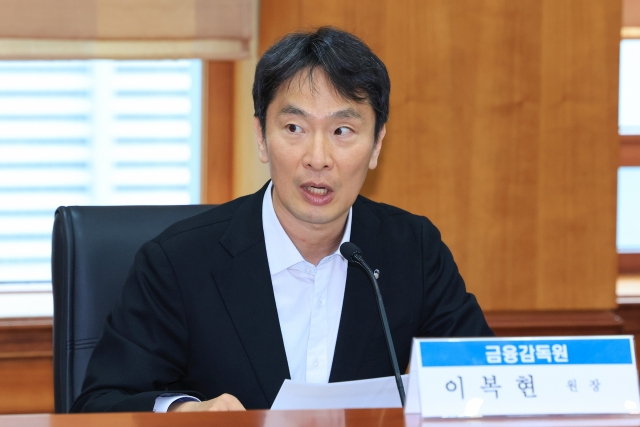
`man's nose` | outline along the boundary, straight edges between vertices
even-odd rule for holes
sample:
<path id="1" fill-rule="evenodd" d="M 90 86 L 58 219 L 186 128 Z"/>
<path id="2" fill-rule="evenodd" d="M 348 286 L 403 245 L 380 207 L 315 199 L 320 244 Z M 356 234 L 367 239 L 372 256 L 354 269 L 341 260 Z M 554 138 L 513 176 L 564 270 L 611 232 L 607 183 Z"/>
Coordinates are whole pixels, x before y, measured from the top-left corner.
<path id="1" fill-rule="evenodd" d="M 329 137 L 320 132 L 314 134 L 313 138 L 311 138 L 309 144 L 304 160 L 305 165 L 315 170 L 331 169 L 333 167 L 332 150 L 332 145 Z"/>

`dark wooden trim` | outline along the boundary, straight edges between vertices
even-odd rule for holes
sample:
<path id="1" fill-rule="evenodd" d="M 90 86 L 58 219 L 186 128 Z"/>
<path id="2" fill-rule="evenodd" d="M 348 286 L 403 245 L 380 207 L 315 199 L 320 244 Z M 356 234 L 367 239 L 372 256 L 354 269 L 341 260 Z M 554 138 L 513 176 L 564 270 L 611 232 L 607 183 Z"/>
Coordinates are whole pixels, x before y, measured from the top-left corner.
<path id="1" fill-rule="evenodd" d="M 640 274 L 640 253 L 622 253 L 618 255 L 618 270 L 620 274 Z"/>
<path id="2" fill-rule="evenodd" d="M 615 312 L 623 319 L 623 323 L 622 334 L 634 335 L 635 345 L 636 361 L 640 355 L 640 346 L 639 342 L 640 338 L 640 302 L 637 297 L 629 297 L 625 298 L 618 298 L 618 307 Z"/>
<path id="3" fill-rule="evenodd" d="M 21 329 L 30 329 L 44 327 L 52 327 L 52 323 L 53 321 L 52 317 L 27 317 L 23 318 L 0 318 L 0 328 Z"/>
<path id="4" fill-rule="evenodd" d="M 619 166 L 640 166 L 640 135 L 620 135 L 620 149 Z"/>
<path id="5" fill-rule="evenodd" d="M 42 318 L 32 318 L 0 319 L 0 359 L 14 359 L 52 357 L 52 318 L 48 317 Z"/>
<path id="6" fill-rule="evenodd" d="M 623 326 L 623 321 L 613 310 L 559 310 L 557 311 L 502 311 L 486 312 L 485 316 L 489 325 L 497 336 L 551 336 L 574 335 L 597 335 L 620 334 Z"/>
<path id="7" fill-rule="evenodd" d="M 637 302 L 625 303 L 624 300 L 618 305 L 616 312 L 623 320 L 623 327 L 622 332 L 626 334 L 640 334 L 640 303 Z"/>
<path id="8" fill-rule="evenodd" d="M 204 134 L 202 156 L 203 160 L 202 185 L 202 203 L 211 204 L 219 204 L 231 200 L 233 188 L 233 142 L 234 76 L 235 64 L 230 61 L 207 61 L 205 68 L 204 79 L 205 91 L 205 110 L 203 116 L 203 130 Z"/>
<path id="9" fill-rule="evenodd" d="M 484 314 L 491 328 L 500 336 L 578 335 L 607 334 L 620 334 L 623 330 L 623 319 L 614 310 L 559 310 L 557 311 L 489 311 Z M 52 318 L 25 318 L 23 319 L 0 319 L 0 358 L 12 357 L 41 357 L 51 355 L 52 343 Z M 640 333 L 640 304 L 625 304 L 624 307 L 637 306 L 638 314 L 638 329 Z"/>

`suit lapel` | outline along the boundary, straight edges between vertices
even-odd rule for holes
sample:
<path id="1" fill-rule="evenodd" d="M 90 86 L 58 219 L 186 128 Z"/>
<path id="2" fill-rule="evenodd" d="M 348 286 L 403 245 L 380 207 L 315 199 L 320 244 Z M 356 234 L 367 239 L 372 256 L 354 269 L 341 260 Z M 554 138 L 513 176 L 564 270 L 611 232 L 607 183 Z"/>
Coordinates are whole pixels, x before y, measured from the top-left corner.
<path id="1" fill-rule="evenodd" d="M 367 344 L 374 333 L 382 329 L 372 286 L 365 272 L 357 265 L 349 263 L 344 297 L 338 334 L 329 382 L 336 382 L 354 380 L 359 368 L 368 348 Z M 372 269 L 382 268 L 383 258 L 380 245 L 376 238 L 381 221 L 376 217 L 359 197 L 353 207 L 353 215 L 351 236 L 350 240 L 362 250 L 363 256 Z"/>
<path id="2" fill-rule="evenodd" d="M 269 270 L 262 224 L 262 204 L 265 188 L 248 198 L 238 209 L 220 242 L 230 254 L 230 259 L 224 267 L 213 272 L 214 279 L 262 388 L 267 401 L 272 404 L 284 380 L 290 378 L 289 370 Z"/>

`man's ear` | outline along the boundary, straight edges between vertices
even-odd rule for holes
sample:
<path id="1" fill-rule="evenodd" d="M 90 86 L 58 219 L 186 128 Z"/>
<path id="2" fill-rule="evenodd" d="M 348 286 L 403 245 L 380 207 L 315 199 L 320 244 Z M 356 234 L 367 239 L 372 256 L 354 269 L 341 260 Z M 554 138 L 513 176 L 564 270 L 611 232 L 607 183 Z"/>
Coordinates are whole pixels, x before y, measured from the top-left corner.
<path id="1" fill-rule="evenodd" d="M 269 162 L 268 151 L 266 140 L 263 130 L 260 124 L 260 121 L 258 117 L 254 117 L 254 129 L 257 145 L 258 145 L 260 161 L 265 164 Z"/>
<path id="2" fill-rule="evenodd" d="M 378 139 L 375 143 L 371 156 L 369 164 L 369 169 L 374 170 L 377 166 L 378 159 L 382 146 L 382 141 L 386 133 L 386 125 L 383 125 L 378 135 Z"/>

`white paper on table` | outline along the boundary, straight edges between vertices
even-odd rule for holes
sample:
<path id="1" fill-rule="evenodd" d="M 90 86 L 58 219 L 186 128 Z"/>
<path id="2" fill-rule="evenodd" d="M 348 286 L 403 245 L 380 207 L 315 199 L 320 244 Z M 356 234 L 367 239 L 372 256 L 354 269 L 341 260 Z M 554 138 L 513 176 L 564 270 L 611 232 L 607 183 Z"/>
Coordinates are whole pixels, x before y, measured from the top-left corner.
<path id="1" fill-rule="evenodd" d="M 273 410 L 339 409 L 364 408 L 400 408 L 401 404 L 395 377 L 384 377 L 372 379 L 332 383 L 313 383 L 285 380 L 271 408 Z M 402 378 L 405 390 L 408 390 L 408 375 L 403 375 Z"/>

